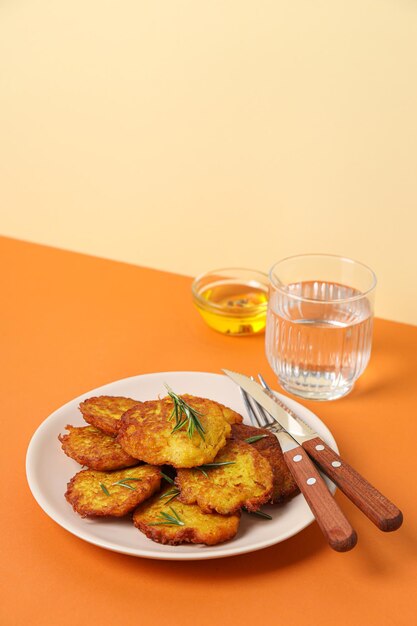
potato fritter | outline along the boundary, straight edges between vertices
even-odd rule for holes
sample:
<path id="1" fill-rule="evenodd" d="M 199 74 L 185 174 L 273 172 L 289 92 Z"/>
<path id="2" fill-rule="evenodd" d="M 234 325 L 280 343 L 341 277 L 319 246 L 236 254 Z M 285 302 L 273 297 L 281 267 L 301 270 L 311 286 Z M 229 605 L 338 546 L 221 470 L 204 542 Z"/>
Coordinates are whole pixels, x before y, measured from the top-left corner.
<path id="1" fill-rule="evenodd" d="M 245 440 L 248 438 L 259 435 L 265 435 L 264 438 L 257 441 L 251 444 L 258 452 L 268 460 L 271 466 L 273 474 L 273 489 L 270 503 L 284 503 L 300 492 L 287 466 L 278 440 L 273 433 L 269 432 L 267 429 L 257 428 L 243 424 L 234 424 L 232 427 L 232 438 L 238 440 Z"/>
<path id="2" fill-rule="evenodd" d="M 194 396 L 188 394 L 184 394 L 181 396 L 187 403 L 191 403 L 197 410 L 203 411 L 205 407 L 205 403 L 209 402 L 217 405 L 221 411 L 224 418 L 229 424 L 238 424 L 243 422 L 243 418 L 240 414 L 226 406 L 218 402 L 211 400 Z"/>
<path id="3" fill-rule="evenodd" d="M 182 502 L 189 504 L 197 503 L 206 514 L 215 511 L 223 515 L 234 513 L 243 507 L 250 511 L 258 510 L 260 506 L 269 500 L 272 492 L 273 478 L 271 466 L 263 456 L 249 444 L 241 441 L 231 440 L 219 453 L 213 462 L 218 463 L 232 462 L 231 464 L 214 468 L 188 469 L 180 469 L 177 474 L 176 482 L 181 492 L 179 498 Z M 207 476 L 200 470 L 203 469 Z"/>
<path id="4" fill-rule="evenodd" d="M 223 413 L 218 404 L 206 399 L 189 396 L 181 396 L 191 406 L 201 413 L 199 419 L 204 430 L 204 438 L 195 430 L 192 436 L 188 437 L 186 425 L 182 430 L 172 432 L 175 425 L 175 420 L 171 418 L 174 405 L 172 399 L 168 396 L 163 399 L 145 402 L 126 412 L 122 418 L 117 440 L 124 449 L 132 456 L 151 464 L 160 465 L 171 465 L 177 468 L 188 468 L 211 462 L 221 448 L 225 446 L 226 440 L 230 435 L 231 427 L 223 417 Z"/>
<path id="5" fill-rule="evenodd" d="M 111 435 L 116 435 L 120 425 L 120 419 L 125 412 L 141 402 L 127 397 L 106 396 L 90 397 L 79 404 L 79 408 L 85 421 L 101 430 L 105 433 Z"/>
<path id="6" fill-rule="evenodd" d="M 165 495 L 171 488 L 167 487 L 164 491 L 139 506 L 134 512 L 133 519 L 135 526 L 149 538 L 159 543 L 173 545 L 184 543 L 202 543 L 208 545 L 215 545 L 233 538 L 237 532 L 240 518 L 239 514 L 224 516 L 216 513 L 206 514 L 195 504 L 187 504 L 180 502 L 177 498 L 168 502 L 170 495 Z M 163 514 L 170 516 L 172 520 L 164 516 Z"/>
<path id="7" fill-rule="evenodd" d="M 73 507 L 75 511 L 83 517 L 90 516 L 104 516 L 121 517 L 131 511 L 139 504 L 154 494 L 160 488 L 161 476 L 159 468 L 147 465 L 143 465 L 112 472 L 101 472 L 94 470 L 82 470 L 73 477 L 68 484 L 65 496 L 67 500 Z"/>
<path id="8" fill-rule="evenodd" d="M 224 417 L 229 424 L 238 424 L 242 423 L 243 419 L 243 418 L 240 414 L 233 410 L 219 403 L 218 403 L 221 408 L 222 408 L 223 414 Z"/>
<path id="9" fill-rule="evenodd" d="M 77 427 L 67 425 L 68 434 L 60 434 L 58 438 L 66 455 L 83 465 L 91 469 L 106 471 L 120 469 L 139 464 L 140 462 L 126 453 L 120 445 L 115 441 L 114 437 L 108 435 L 93 426 Z"/>

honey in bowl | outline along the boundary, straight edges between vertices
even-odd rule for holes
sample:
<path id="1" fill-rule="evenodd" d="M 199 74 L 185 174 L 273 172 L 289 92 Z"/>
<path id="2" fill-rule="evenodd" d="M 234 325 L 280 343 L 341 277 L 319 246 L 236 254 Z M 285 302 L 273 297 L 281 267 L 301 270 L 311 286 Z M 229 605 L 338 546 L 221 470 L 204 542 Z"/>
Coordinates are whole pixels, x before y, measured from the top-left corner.
<path id="1" fill-rule="evenodd" d="M 266 322 L 266 315 L 268 296 L 268 275 L 253 270 L 235 269 L 212 271 L 199 277 L 194 281 L 192 290 L 196 307 L 207 324 L 215 330 L 221 333 L 233 336 L 253 335 L 264 331 Z"/>

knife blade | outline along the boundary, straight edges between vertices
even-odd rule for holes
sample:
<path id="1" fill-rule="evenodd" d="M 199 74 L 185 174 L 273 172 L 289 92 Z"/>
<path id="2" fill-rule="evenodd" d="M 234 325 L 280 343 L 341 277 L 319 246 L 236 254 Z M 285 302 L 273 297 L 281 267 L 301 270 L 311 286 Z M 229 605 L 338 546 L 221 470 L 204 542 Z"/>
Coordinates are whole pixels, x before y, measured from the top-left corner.
<path id="1" fill-rule="evenodd" d="M 226 370 L 222 370 L 259 403 L 297 441 L 318 466 L 362 512 L 381 530 L 385 532 L 394 531 L 401 526 L 403 519 L 402 513 L 395 505 L 345 461 L 323 441 L 317 433 L 268 388 L 264 388 L 247 376 Z"/>

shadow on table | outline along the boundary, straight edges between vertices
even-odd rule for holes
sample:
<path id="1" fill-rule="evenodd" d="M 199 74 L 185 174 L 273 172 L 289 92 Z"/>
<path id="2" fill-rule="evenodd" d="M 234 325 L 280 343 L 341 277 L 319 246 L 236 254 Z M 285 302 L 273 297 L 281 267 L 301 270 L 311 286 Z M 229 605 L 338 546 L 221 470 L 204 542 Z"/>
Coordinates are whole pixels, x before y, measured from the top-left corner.
<path id="1" fill-rule="evenodd" d="M 131 571 L 133 578 L 141 567 L 145 567 L 149 574 L 175 576 L 176 581 L 187 582 L 196 579 L 203 582 L 242 580 L 268 573 L 277 573 L 315 558 L 325 550 L 341 559 L 353 558 L 354 567 L 374 576 L 395 576 L 405 568 L 407 562 L 414 561 L 417 555 L 417 535 L 407 523 L 396 533 L 382 533 L 364 520 L 357 524 L 352 515 L 353 526 L 358 529 L 361 539 L 357 548 L 349 555 L 337 554 L 329 547 L 317 525 L 313 524 L 296 536 L 276 545 L 254 552 L 226 558 L 192 561 L 169 561 L 145 559 L 104 551 L 99 548 L 91 547 L 100 551 L 100 558 L 108 560 L 109 564 L 114 565 L 116 559 L 126 572 Z M 379 535 L 380 540 L 375 542 Z"/>
<path id="2" fill-rule="evenodd" d="M 227 579 L 231 577 L 241 579 L 293 566 L 300 561 L 304 562 L 323 550 L 330 550 L 319 528 L 315 525 L 311 525 L 298 536 L 273 546 L 247 554 L 218 559 L 212 559 L 201 561 L 170 561 L 146 560 L 146 567 L 148 571 L 158 572 L 166 574 L 175 573 L 176 578 L 181 575 L 185 579 L 197 577 L 201 580 L 207 579 L 212 581 L 215 574 L 216 580 Z M 130 568 L 134 571 L 137 567 L 138 558 L 119 554 L 109 553 L 107 558 L 112 559 L 117 558 L 124 561 L 124 566 Z"/>
<path id="3" fill-rule="evenodd" d="M 405 381 L 409 380 L 410 372 L 414 370 L 415 353 L 409 350 L 409 346 L 404 344 L 404 338 L 390 335 L 384 338 L 384 342 L 376 340 L 372 348 L 372 350 L 370 362 L 365 372 L 360 378 L 349 396 L 351 400 L 361 400 L 364 396 L 369 397 L 372 395 L 379 394 L 382 390 L 386 393 L 393 393 L 404 387 Z"/>

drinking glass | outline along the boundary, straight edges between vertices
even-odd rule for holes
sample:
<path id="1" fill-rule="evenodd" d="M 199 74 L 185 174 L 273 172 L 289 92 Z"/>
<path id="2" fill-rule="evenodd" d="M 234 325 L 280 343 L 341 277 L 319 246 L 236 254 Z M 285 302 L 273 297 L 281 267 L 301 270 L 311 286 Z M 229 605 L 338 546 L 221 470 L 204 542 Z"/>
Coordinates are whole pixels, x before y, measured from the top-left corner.
<path id="1" fill-rule="evenodd" d="M 274 265 L 269 272 L 270 286 L 266 328 L 266 353 L 268 360 L 282 387 L 291 393 L 304 398 L 318 400 L 332 400 L 342 397 L 351 391 L 355 382 L 367 366 L 371 351 L 374 299 L 376 277 L 373 271 L 361 263 L 339 256 L 316 254 L 307 254 L 285 258 Z"/>

